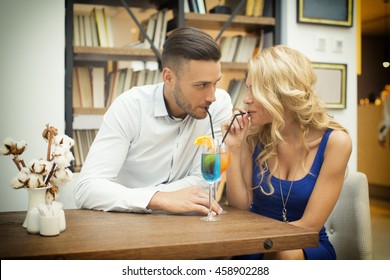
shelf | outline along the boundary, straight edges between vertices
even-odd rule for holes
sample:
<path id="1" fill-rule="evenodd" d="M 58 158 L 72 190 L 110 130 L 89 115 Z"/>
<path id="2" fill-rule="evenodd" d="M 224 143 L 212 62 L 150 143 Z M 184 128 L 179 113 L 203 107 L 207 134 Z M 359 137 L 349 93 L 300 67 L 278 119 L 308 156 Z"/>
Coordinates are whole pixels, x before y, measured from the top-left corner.
<path id="1" fill-rule="evenodd" d="M 144 1 L 136 0 L 128 0 L 124 1 L 131 7 L 134 7 L 146 9 L 156 9 L 162 6 L 168 6 L 170 1 L 166 0 L 142 0 Z M 123 6 L 121 2 L 119 0 L 115 1 L 111 0 L 97 0 L 93 1 L 89 0 L 74 0 L 73 3 L 76 4 L 86 4 L 91 5 L 91 2 L 93 2 L 92 4 L 98 5 L 111 6 Z"/>
<path id="2" fill-rule="evenodd" d="M 74 54 L 75 60 L 80 61 L 90 60 L 93 61 L 121 60 L 141 60 L 156 61 L 156 57 L 151 49 L 143 49 L 121 48 L 114 48 L 92 47 L 88 47 L 74 46 Z M 245 70 L 247 66 L 247 63 L 221 62 L 222 69 L 227 70 L 231 69 L 234 70 Z"/>
<path id="3" fill-rule="evenodd" d="M 108 108 L 73 108 L 73 111 L 75 115 L 102 115 L 106 113 L 107 109 Z"/>
<path id="4" fill-rule="evenodd" d="M 230 15 L 220 14 L 204 14 L 190 13 L 186 13 L 185 16 L 186 26 L 193 26 L 202 29 L 221 29 L 227 20 L 229 19 Z M 229 26 L 229 30 L 242 31 L 250 32 L 253 31 L 257 31 L 261 27 L 271 27 L 275 26 L 275 18 L 271 17 L 253 17 L 238 15 L 236 15 Z"/>
<path id="5" fill-rule="evenodd" d="M 158 61 L 155 55 L 151 49 L 131 48 L 116 48 L 98 47 L 94 47 L 74 46 L 73 49 L 74 55 L 74 59 L 78 61 L 92 61 L 123 60 L 133 60 L 154 61 Z"/>

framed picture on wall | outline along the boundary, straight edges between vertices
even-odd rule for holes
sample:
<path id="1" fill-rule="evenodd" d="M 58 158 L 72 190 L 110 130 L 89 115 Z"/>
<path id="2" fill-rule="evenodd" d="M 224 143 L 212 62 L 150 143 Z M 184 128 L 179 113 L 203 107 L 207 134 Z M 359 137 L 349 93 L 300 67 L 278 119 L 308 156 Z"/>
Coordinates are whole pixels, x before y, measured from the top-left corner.
<path id="1" fill-rule="evenodd" d="M 353 12 L 353 0 L 297 0 L 298 4 L 298 23 L 309 23 L 340 26 L 349 27 L 353 26 L 352 25 Z"/>
<path id="2" fill-rule="evenodd" d="M 342 109 L 346 108 L 346 84 L 347 64 L 322 63 L 312 62 L 312 65 L 316 73 L 317 79 L 316 90 L 320 97 L 325 103 L 327 108 L 336 109 Z"/>

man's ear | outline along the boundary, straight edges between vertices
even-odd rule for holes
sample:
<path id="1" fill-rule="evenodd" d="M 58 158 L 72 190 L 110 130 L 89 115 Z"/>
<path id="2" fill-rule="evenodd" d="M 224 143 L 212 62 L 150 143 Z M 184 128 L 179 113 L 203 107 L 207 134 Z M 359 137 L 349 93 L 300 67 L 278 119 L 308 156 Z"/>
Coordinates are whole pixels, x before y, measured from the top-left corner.
<path id="1" fill-rule="evenodd" d="M 164 83 L 168 85 L 172 85 L 174 82 L 175 77 L 174 73 L 171 68 L 165 67 L 162 71 L 162 76 Z"/>

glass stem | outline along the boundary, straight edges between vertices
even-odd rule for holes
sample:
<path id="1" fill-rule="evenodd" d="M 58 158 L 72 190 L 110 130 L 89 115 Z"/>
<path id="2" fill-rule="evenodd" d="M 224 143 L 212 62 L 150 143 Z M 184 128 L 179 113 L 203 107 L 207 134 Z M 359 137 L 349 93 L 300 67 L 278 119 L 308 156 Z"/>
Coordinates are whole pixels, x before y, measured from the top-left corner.
<path id="1" fill-rule="evenodd" d="M 209 211 L 208 216 L 210 217 L 212 216 L 211 203 L 212 199 L 213 185 L 216 183 L 212 183 L 211 185 L 210 183 L 209 190 Z"/>
<path id="2" fill-rule="evenodd" d="M 217 191 L 218 181 L 217 181 L 213 183 L 213 197 L 216 202 L 217 200 Z"/>

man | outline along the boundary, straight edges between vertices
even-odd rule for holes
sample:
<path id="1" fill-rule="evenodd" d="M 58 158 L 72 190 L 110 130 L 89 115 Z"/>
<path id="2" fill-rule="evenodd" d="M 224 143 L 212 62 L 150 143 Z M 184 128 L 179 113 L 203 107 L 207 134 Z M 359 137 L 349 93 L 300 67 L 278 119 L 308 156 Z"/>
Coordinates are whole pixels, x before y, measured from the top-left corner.
<path id="1" fill-rule="evenodd" d="M 133 88 L 119 96 L 111 106 L 105 115 L 100 129 L 89 151 L 74 192 L 77 206 L 83 208 L 110 211 L 133 212 L 150 212 L 158 210 L 174 213 L 208 213 L 208 194 L 204 187 L 207 185 L 200 172 L 201 150 L 193 141 L 199 136 L 212 133 L 207 111 L 212 115 L 215 137 L 221 137 L 220 125 L 231 117 L 232 106 L 228 92 L 215 88 L 221 77 L 221 68 L 220 63 L 221 53 L 218 45 L 209 35 L 197 29 L 188 27 L 174 30 L 164 43 L 162 57 L 162 73 L 163 83 Z M 211 209 L 218 214 L 223 210 L 214 200 Z"/>

